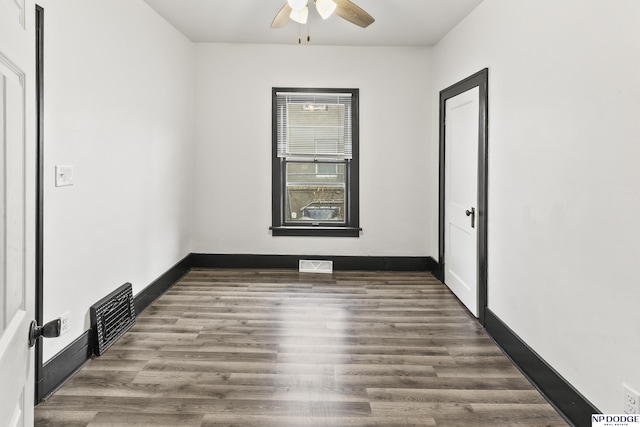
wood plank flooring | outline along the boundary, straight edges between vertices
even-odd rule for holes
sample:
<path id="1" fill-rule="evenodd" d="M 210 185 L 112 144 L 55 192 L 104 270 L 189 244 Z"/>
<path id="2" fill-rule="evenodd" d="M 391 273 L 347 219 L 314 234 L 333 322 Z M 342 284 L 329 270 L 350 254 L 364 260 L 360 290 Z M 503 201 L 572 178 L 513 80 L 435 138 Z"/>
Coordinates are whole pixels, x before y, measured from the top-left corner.
<path id="1" fill-rule="evenodd" d="M 336 272 L 332 275 L 312 275 L 286 271 L 228 270 L 193 270 L 137 318 L 136 326 L 102 356 L 91 361 L 72 379 L 36 409 L 36 426 L 258 426 L 262 427 L 467 426 L 564 426 L 568 425 L 500 351 L 478 324 L 444 285 L 427 273 Z"/>

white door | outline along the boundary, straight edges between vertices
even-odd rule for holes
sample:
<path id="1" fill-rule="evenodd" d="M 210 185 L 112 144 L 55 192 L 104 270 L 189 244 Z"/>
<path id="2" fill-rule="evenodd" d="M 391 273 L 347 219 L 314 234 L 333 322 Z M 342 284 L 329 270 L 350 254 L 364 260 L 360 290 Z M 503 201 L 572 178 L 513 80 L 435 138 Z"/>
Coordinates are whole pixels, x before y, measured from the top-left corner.
<path id="1" fill-rule="evenodd" d="M 35 265 L 34 261 L 35 197 L 34 187 L 35 177 L 35 95 L 35 7 L 32 0 L 0 0 L 0 211 L 0 299 L 0 424 L 8 427 L 33 425 L 33 404 L 34 400 L 33 383 L 33 353 L 28 346 L 29 324 L 34 317 L 34 289 Z"/>
<path id="2" fill-rule="evenodd" d="M 445 268 L 444 276 L 445 283 L 474 316 L 478 316 L 477 250 L 478 162 L 479 120 L 479 87 L 474 88 L 446 100 L 445 109 Z"/>

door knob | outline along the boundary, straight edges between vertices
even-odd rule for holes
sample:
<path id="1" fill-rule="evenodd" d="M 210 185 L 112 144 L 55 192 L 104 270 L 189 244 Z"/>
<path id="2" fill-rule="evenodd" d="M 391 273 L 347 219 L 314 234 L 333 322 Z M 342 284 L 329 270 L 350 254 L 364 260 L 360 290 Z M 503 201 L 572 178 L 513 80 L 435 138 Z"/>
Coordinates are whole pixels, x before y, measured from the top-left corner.
<path id="1" fill-rule="evenodd" d="M 61 319 L 59 318 L 48 322 L 42 326 L 38 326 L 36 320 L 32 321 L 30 325 L 29 336 L 29 347 L 33 347 L 35 344 L 38 338 L 42 337 L 49 338 L 59 337 L 61 332 Z"/>
<path id="2" fill-rule="evenodd" d="M 471 210 L 466 210 L 466 216 L 471 217 L 471 227 L 474 228 L 475 228 L 475 209 L 474 207 L 470 207 Z"/>

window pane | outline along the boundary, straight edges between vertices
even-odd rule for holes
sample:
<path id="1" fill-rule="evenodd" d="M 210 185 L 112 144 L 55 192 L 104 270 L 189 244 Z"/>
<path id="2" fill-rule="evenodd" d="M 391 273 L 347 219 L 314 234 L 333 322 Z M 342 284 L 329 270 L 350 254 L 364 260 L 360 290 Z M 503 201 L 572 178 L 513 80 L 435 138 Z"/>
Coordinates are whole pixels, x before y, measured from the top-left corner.
<path id="1" fill-rule="evenodd" d="M 308 156 L 313 158 L 325 156 L 332 157 L 344 157 L 345 149 L 344 135 L 345 131 L 345 110 L 344 105 L 312 104 L 291 104 L 287 105 L 288 115 L 288 125 L 287 150 L 288 154 L 293 156 L 298 155 Z"/>
<path id="2" fill-rule="evenodd" d="M 345 219 L 345 163 L 321 162 L 287 162 L 286 167 L 285 221 L 286 222 L 315 223 L 322 222 L 333 222 L 344 223 Z"/>
<path id="3" fill-rule="evenodd" d="M 325 94 L 311 95 L 313 94 L 277 93 L 276 98 L 276 120 L 278 128 L 277 133 L 277 148 L 279 157 L 295 157 L 299 159 L 352 159 L 352 95 L 347 93 Z"/>

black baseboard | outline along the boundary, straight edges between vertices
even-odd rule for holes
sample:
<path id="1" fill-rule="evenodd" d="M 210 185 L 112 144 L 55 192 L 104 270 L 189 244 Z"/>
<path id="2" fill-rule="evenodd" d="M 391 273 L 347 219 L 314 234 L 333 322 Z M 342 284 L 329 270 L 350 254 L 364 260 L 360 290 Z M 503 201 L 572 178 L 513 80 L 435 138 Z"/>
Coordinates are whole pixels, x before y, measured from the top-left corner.
<path id="1" fill-rule="evenodd" d="M 90 330 L 88 330 L 43 365 L 43 376 L 41 381 L 39 401 L 46 399 L 88 362 L 92 355 L 91 337 Z"/>
<path id="2" fill-rule="evenodd" d="M 428 271 L 433 274 L 433 273 L 438 271 L 439 267 L 439 263 L 432 257 L 428 256 L 430 257 L 426 257 L 426 271 Z"/>
<path id="3" fill-rule="evenodd" d="M 138 315 L 159 297 L 163 294 L 176 282 L 185 274 L 187 273 L 192 266 L 192 254 L 189 254 L 171 268 L 134 297 L 134 302 L 136 315 Z"/>
<path id="4" fill-rule="evenodd" d="M 570 422 L 577 427 L 586 427 L 591 426 L 591 415 L 601 412 L 576 390 L 558 373 L 550 366 L 523 341 L 490 310 L 486 309 L 485 318 L 486 322 L 485 327 L 487 331 L 497 343 L 519 368 L 560 413 Z"/>
<path id="5" fill-rule="evenodd" d="M 371 256 L 348 256 L 304 255 L 264 255 L 242 254 L 191 254 L 192 267 L 199 268 L 224 268 L 279 269 L 298 269 L 299 259 L 326 260 L 333 261 L 334 271 L 431 271 L 438 266 L 436 262 L 432 257 L 393 257 Z"/>

